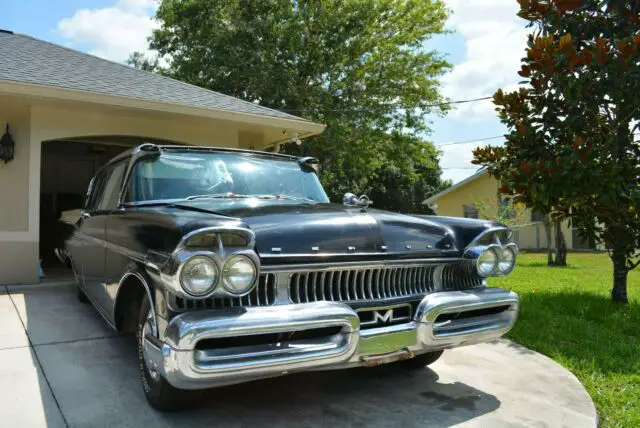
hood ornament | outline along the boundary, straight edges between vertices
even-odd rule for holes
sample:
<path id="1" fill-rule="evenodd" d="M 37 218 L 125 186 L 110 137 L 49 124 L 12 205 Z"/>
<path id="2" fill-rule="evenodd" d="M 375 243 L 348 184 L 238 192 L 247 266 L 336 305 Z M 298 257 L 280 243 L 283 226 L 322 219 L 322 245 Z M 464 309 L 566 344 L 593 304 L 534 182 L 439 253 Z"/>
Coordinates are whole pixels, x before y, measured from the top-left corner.
<path id="1" fill-rule="evenodd" d="M 343 205 L 350 207 L 360 207 L 362 210 L 362 212 L 365 212 L 367 207 L 373 203 L 368 196 L 363 194 L 359 197 L 352 193 L 345 193 L 343 197 Z"/>

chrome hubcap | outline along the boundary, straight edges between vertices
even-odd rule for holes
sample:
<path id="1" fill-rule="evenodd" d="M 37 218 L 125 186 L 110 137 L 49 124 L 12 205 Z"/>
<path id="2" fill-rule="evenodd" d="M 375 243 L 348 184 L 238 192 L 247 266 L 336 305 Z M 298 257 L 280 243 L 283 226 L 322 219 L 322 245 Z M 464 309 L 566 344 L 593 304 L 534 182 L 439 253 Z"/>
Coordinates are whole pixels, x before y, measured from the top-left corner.
<path id="1" fill-rule="evenodd" d="M 152 315 L 150 312 L 146 321 L 143 326 L 142 335 L 142 350 L 144 362 L 148 372 L 152 380 L 156 381 L 160 379 L 160 374 L 157 366 L 154 361 L 152 361 L 145 345 L 145 341 L 148 336 L 150 336 L 153 329 L 151 325 L 152 319 Z"/>

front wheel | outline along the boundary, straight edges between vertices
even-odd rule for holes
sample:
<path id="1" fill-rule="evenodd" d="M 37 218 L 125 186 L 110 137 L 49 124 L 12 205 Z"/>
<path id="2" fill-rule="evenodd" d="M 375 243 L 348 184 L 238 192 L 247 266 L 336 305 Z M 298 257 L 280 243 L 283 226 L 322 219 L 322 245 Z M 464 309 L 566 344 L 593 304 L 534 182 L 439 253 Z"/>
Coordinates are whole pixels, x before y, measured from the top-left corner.
<path id="1" fill-rule="evenodd" d="M 136 332 L 137 340 L 137 345 L 138 363 L 143 389 L 147 400 L 152 407 L 162 412 L 171 412 L 181 410 L 189 406 L 188 397 L 188 391 L 178 389 L 169 384 L 152 362 L 145 352 L 143 344 L 143 338 L 151 334 L 151 324 L 152 316 L 150 308 L 150 303 L 147 296 L 145 295 L 141 304 Z"/>
<path id="2" fill-rule="evenodd" d="M 421 369 L 434 363 L 441 357 L 444 351 L 440 350 L 438 351 L 428 352 L 414 357 L 408 360 L 400 361 L 399 364 L 412 369 Z"/>

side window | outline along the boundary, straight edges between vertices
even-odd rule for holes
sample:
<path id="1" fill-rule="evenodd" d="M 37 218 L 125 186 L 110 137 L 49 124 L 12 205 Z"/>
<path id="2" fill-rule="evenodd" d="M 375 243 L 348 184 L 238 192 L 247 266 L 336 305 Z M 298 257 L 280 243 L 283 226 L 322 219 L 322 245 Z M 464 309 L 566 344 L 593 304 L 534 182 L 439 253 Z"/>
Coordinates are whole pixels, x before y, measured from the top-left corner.
<path id="1" fill-rule="evenodd" d="M 478 209 L 473 205 L 463 205 L 463 214 L 465 218 L 467 218 L 478 219 L 479 217 L 478 213 Z"/>
<path id="2" fill-rule="evenodd" d="M 101 211 L 115 209 L 118 202 L 118 197 L 121 189 L 122 181 L 126 170 L 127 162 L 120 162 L 109 170 L 108 170 L 104 176 L 103 182 L 96 201 L 94 208 Z"/>
<path id="3" fill-rule="evenodd" d="M 106 174 L 107 173 L 103 171 L 94 177 L 94 178 L 90 183 L 88 190 L 88 193 L 84 209 L 90 211 L 95 210 L 98 199 L 99 200 L 104 183 Z"/>

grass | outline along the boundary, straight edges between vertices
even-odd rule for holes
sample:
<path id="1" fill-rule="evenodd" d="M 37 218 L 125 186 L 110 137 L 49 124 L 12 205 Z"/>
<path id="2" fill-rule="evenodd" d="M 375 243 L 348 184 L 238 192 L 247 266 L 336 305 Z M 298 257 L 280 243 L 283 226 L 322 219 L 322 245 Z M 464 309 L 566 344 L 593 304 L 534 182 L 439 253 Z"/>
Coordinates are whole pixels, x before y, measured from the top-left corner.
<path id="1" fill-rule="evenodd" d="M 568 258 L 569 267 L 563 268 L 547 268 L 545 254 L 523 254 L 519 256 L 517 266 L 513 273 L 505 278 L 496 278 L 489 281 L 490 285 L 512 289 L 521 296 L 521 313 L 519 321 L 508 336 L 515 341 L 550 357 L 574 373 L 587 389 L 595 404 L 603 427 L 640 427 L 640 268 L 629 273 L 629 286 L 630 304 L 626 307 L 617 306 L 612 303 L 609 295 L 612 282 L 612 266 L 607 254 L 569 253 Z"/>

